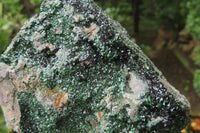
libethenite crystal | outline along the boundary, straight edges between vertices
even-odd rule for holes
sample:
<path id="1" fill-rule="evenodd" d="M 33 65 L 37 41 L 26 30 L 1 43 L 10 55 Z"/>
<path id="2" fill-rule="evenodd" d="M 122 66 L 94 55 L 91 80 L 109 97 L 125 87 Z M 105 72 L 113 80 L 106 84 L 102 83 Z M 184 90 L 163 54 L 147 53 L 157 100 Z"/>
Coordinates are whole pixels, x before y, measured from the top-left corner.
<path id="1" fill-rule="evenodd" d="M 190 105 L 186 98 L 177 91 L 174 87 L 169 84 L 162 74 L 134 42 L 131 41 L 125 29 L 117 22 L 113 20 L 104 12 L 91 0 L 44 0 L 42 4 L 40 13 L 36 15 L 26 22 L 4 53 L 0 57 L 0 101 L 8 127 L 13 128 L 16 132 L 29 133 L 82 133 L 90 132 L 109 133 L 113 132 L 152 133 L 177 133 L 186 126 L 189 120 Z"/>

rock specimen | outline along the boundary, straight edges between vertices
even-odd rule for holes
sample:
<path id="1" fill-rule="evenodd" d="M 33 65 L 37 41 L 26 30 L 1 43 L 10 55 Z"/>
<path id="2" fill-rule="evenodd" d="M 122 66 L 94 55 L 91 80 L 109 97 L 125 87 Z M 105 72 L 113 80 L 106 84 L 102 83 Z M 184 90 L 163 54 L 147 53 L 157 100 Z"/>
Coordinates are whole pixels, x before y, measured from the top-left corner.
<path id="1" fill-rule="evenodd" d="M 19 133 L 64 133 L 97 132 L 101 133 L 106 132 L 125 132 L 142 133 L 146 132 L 153 133 L 176 133 L 186 126 L 189 120 L 189 115 L 190 105 L 184 96 L 180 94 L 177 90 L 169 84 L 161 73 L 147 57 L 143 53 L 139 47 L 131 41 L 125 29 L 118 23 L 105 14 L 92 0 L 44 0 L 41 6 L 41 12 L 27 21 L 13 40 L 10 45 L 0 58 L 0 101 L 6 120 L 8 126 Z"/>

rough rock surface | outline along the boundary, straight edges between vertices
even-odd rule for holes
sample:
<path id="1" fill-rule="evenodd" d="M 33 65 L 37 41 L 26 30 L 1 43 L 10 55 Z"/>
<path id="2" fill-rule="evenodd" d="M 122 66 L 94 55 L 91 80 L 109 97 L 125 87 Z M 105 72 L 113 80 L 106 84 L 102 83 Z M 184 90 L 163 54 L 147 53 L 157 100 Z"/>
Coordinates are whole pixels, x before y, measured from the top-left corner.
<path id="1" fill-rule="evenodd" d="M 189 115 L 190 105 L 184 96 L 168 83 L 162 74 L 144 54 L 138 46 L 132 42 L 127 34 L 126 30 L 108 16 L 91 0 L 44 0 L 41 6 L 41 12 L 26 22 L 5 52 L 0 57 L 0 103 L 3 109 L 7 124 L 11 128 L 17 132 L 30 133 L 49 133 L 108 132 L 125 132 L 142 133 L 146 132 L 157 133 L 176 133 L 186 126 L 189 120 Z"/>

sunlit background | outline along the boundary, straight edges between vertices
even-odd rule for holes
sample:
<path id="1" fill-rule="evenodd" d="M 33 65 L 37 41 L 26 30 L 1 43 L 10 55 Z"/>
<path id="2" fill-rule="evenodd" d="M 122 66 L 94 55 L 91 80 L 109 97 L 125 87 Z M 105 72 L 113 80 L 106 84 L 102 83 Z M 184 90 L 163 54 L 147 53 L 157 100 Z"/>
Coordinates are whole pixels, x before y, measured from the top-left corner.
<path id="1" fill-rule="evenodd" d="M 200 133 L 200 13 L 200 0 L 125 0 L 95 0 L 100 7 L 111 16 L 118 21 L 127 29 L 129 34 L 133 41 L 135 41 L 163 73 L 169 82 L 178 89 L 181 93 L 185 95 L 190 102 L 192 107 L 191 114 L 191 121 L 186 128 L 181 131 L 183 133 Z M 0 0 L 0 54 L 4 51 L 12 39 L 26 20 L 39 12 L 39 7 L 42 0 Z M 0 133 L 11 133 L 13 131 L 6 128 L 2 111 L 0 109 Z"/>

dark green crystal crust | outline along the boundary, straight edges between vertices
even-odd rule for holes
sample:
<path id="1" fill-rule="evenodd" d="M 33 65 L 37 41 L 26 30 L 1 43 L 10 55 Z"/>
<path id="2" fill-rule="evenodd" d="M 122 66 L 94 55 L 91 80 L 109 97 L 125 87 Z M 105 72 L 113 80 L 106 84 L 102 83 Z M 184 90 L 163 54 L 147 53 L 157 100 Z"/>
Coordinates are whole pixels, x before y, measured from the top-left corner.
<path id="1" fill-rule="evenodd" d="M 189 120 L 188 114 L 189 108 L 184 102 L 177 98 L 167 89 L 171 87 L 162 82 L 167 82 L 151 61 L 145 56 L 137 45 L 131 41 L 125 30 L 108 16 L 91 0 L 45 0 L 41 6 L 41 12 L 26 22 L 5 53 L 0 57 L 1 61 L 13 66 L 17 66 L 19 58 L 22 58 L 26 64 L 25 69 L 29 69 L 28 66 L 41 71 L 39 82 L 45 85 L 44 89 L 41 85 L 33 91 L 22 91 L 18 92 L 18 97 L 21 115 L 20 124 L 20 128 L 22 132 L 26 133 L 30 132 L 34 133 L 41 132 L 54 133 L 67 132 L 74 133 L 91 131 L 92 132 L 141 132 L 161 133 L 165 132 L 176 133 L 186 126 Z M 130 72 L 134 72 L 140 80 L 144 81 L 147 85 L 146 92 L 137 99 L 140 103 L 136 107 L 134 106 L 136 112 L 133 118 L 128 115 L 127 108 L 131 108 L 132 105 L 123 102 L 124 91 L 129 89 L 128 84 L 130 77 Z M 69 102 L 65 107 L 62 107 L 62 112 L 58 112 L 55 108 L 53 103 L 44 105 L 36 97 L 35 91 L 46 89 L 58 92 L 59 89 L 68 94 Z M 101 102 L 108 94 L 112 96 L 111 100 L 119 104 L 120 107 L 115 114 Z M 99 111 L 103 117 L 98 119 L 97 114 Z"/>

